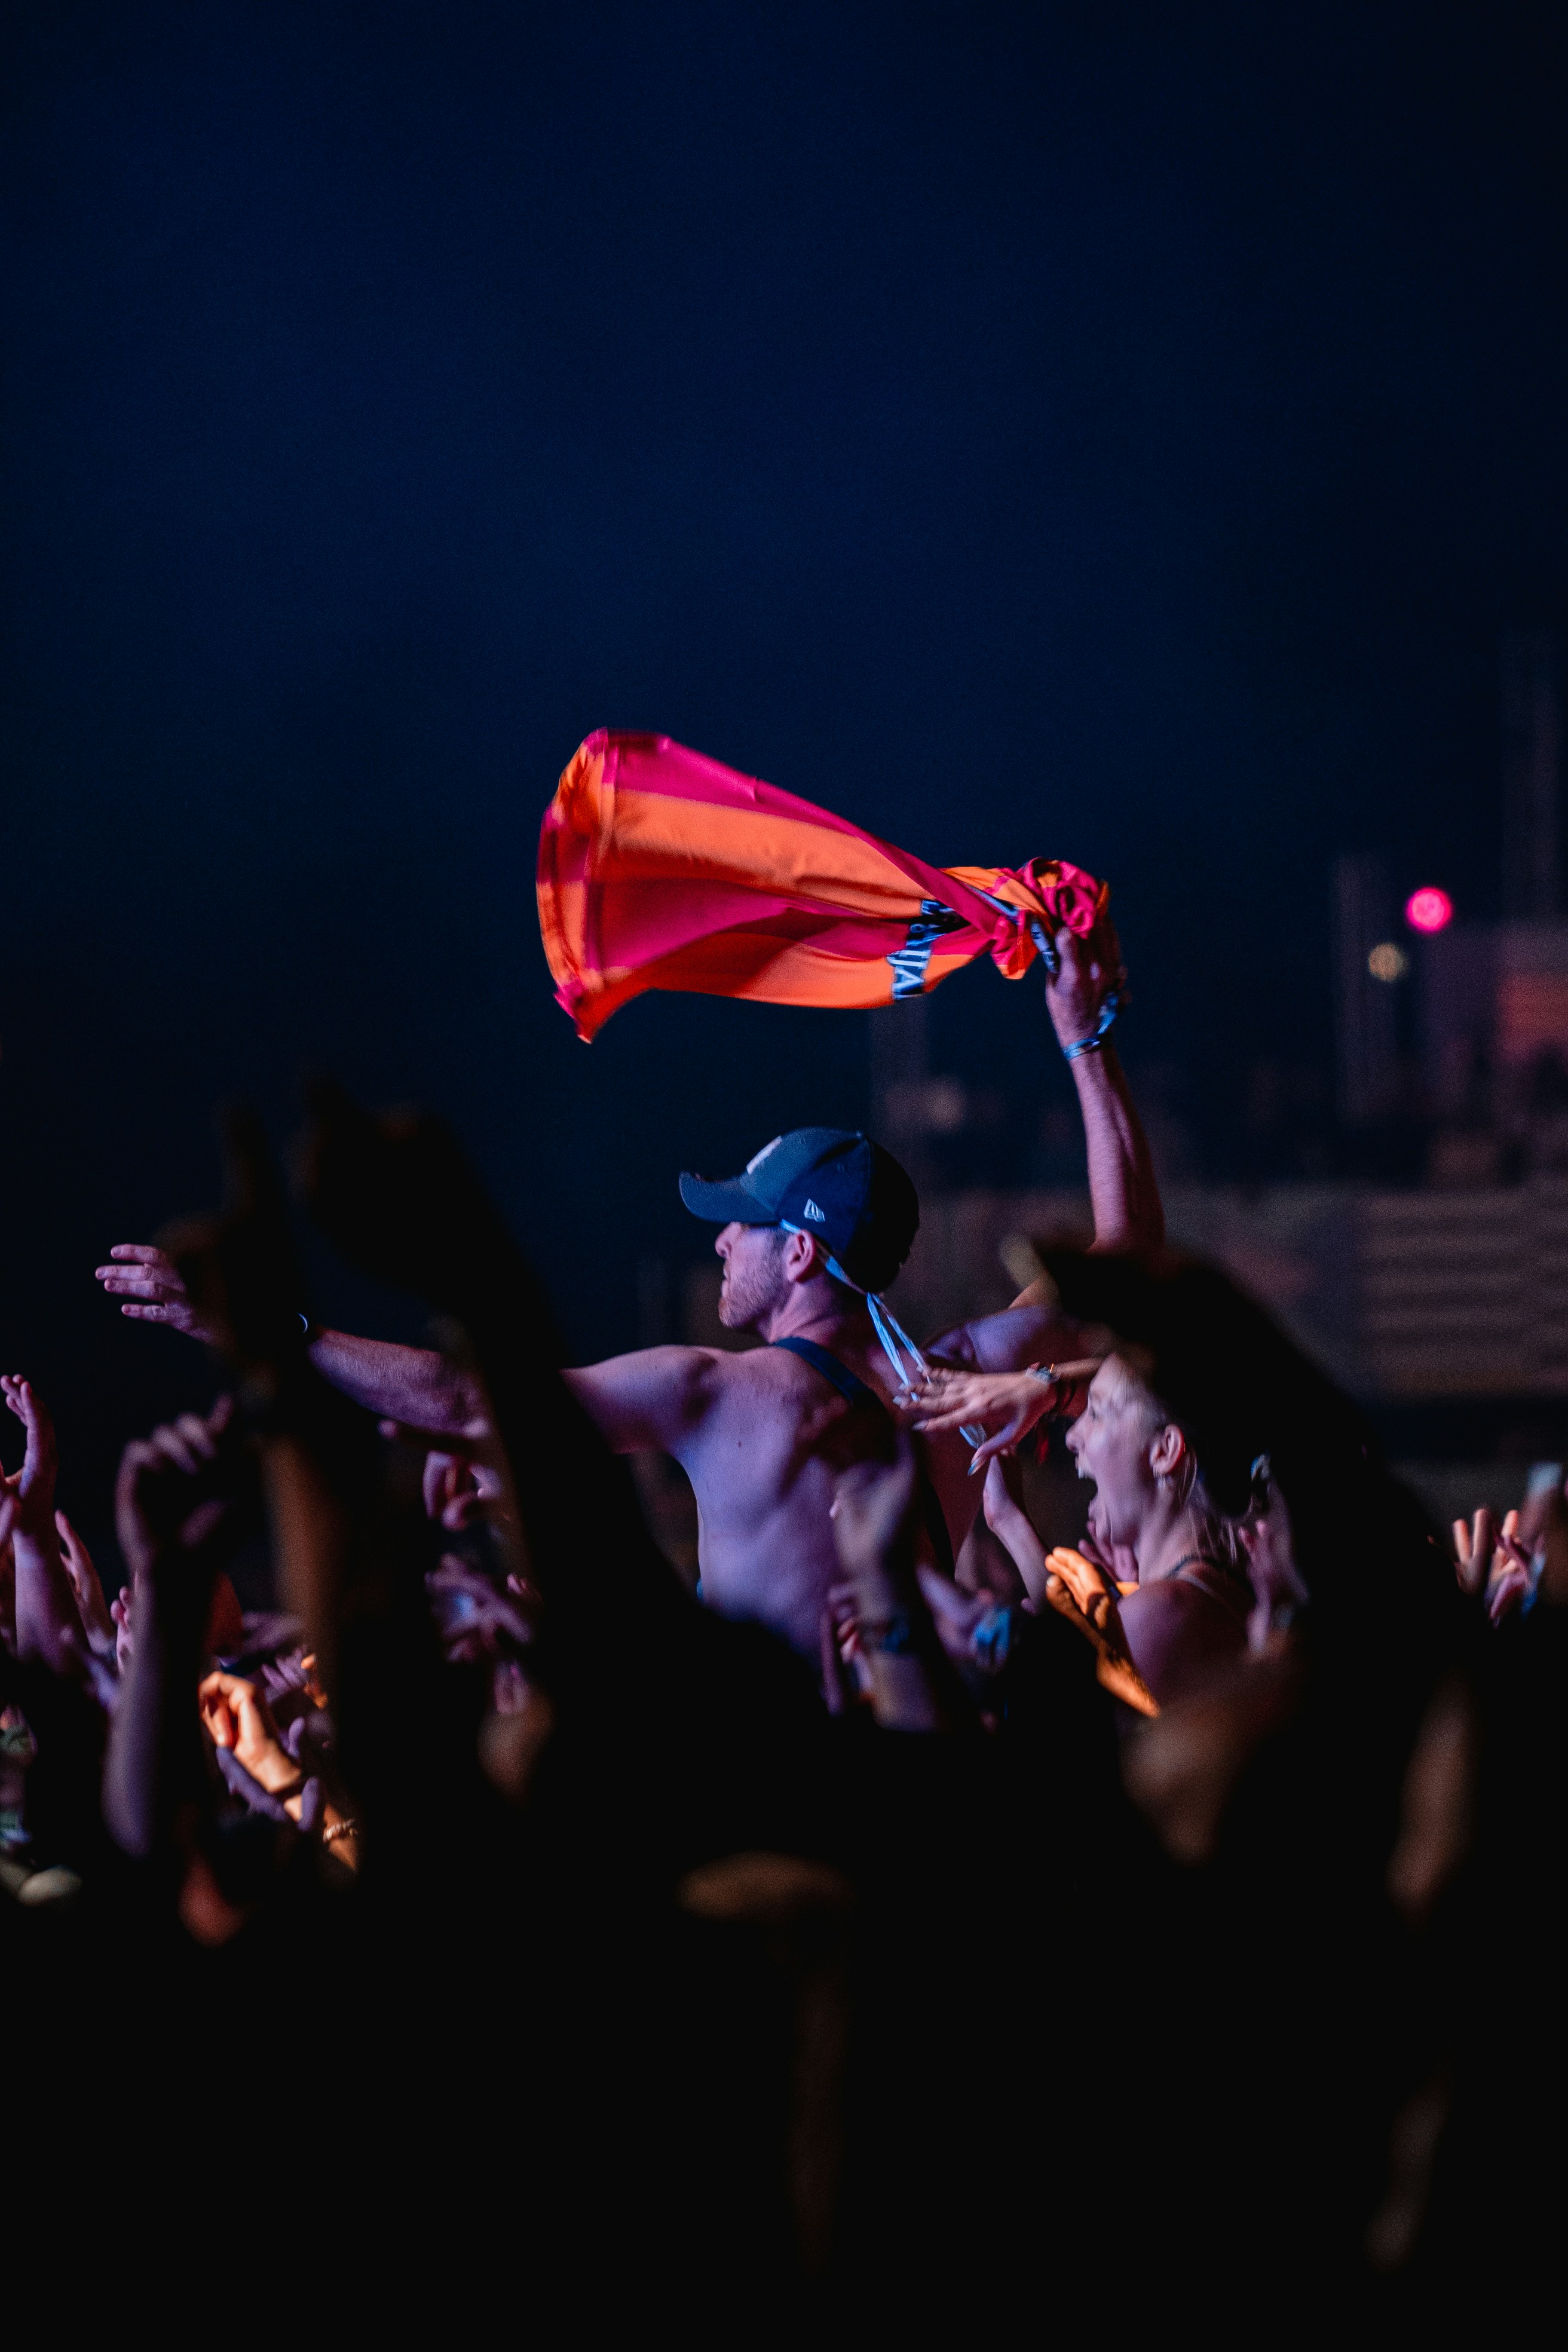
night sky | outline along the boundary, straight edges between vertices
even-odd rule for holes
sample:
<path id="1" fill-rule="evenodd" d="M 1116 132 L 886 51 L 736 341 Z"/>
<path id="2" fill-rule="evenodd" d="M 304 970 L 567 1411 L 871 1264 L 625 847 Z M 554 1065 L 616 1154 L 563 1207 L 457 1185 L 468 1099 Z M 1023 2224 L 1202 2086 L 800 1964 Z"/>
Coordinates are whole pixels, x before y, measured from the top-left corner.
<path id="1" fill-rule="evenodd" d="M 454 1119 L 544 1270 L 577 1351 L 635 1342 L 637 1260 L 704 1246 L 675 1202 L 677 1170 L 729 1171 L 782 1126 L 868 1116 L 865 1020 L 662 997 L 631 1006 L 587 1049 L 552 1003 L 531 901 L 538 818 L 574 746 L 597 724 L 655 729 L 837 809 L 940 864 L 1063 854 L 1110 877 L 1138 990 L 1126 1057 L 1184 1104 L 1205 1152 L 1259 1058 L 1328 1068 L 1328 865 L 1340 849 L 1380 848 L 1399 882 L 1443 881 L 1467 913 L 1496 908 L 1498 629 L 1568 615 L 1568 80 L 1560 7 L 835 7 L 100 5 L 37 0 L 0 17 L 4 571 L 4 1357 L 42 1382 L 62 1423 L 64 1500 L 91 1520 L 118 1443 L 209 1382 L 188 1345 L 118 1323 L 89 1279 L 104 1249 L 214 1195 L 213 1105 L 244 1094 L 286 1133 L 301 1070 L 326 1066 L 371 1099 L 422 1099 Z M 934 1001 L 936 1061 L 1027 1102 L 1062 1089 L 1037 992 L 978 970 Z M 321 1304 L 397 1332 L 417 1319 L 325 1274 Z"/>

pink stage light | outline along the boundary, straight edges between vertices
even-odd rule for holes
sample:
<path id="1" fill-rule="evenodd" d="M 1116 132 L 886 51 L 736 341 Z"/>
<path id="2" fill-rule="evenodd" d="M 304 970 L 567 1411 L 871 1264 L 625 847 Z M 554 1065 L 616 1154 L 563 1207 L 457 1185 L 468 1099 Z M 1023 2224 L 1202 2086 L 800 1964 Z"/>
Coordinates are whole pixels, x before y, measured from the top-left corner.
<path id="1" fill-rule="evenodd" d="M 1420 933 L 1433 934 L 1446 928 L 1452 919 L 1454 911 L 1452 900 L 1447 892 L 1436 887 L 1423 887 L 1413 893 L 1406 903 L 1405 919 L 1412 929 Z"/>

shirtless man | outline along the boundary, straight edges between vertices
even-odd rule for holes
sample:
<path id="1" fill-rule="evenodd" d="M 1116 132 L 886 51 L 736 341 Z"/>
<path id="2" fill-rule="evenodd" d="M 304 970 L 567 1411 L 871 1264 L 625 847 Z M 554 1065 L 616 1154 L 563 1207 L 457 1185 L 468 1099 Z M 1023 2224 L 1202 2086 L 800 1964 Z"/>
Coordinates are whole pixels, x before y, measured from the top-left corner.
<path id="1" fill-rule="evenodd" d="M 846 1462 L 877 1451 L 887 1426 L 872 1398 L 890 1406 L 901 1385 L 877 1334 L 866 1295 L 892 1281 L 919 1223 L 913 1185 L 890 1157 L 861 1135 L 810 1129 L 774 1139 L 738 1178 L 716 1185 L 683 1176 L 681 1195 L 694 1213 L 721 1226 L 714 1246 L 725 1267 L 719 1312 L 728 1328 L 752 1331 L 768 1345 L 744 1353 L 676 1346 L 640 1350 L 563 1375 L 615 1451 L 665 1450 L 682 1464 L 698 1496 L 702 1598 L 724 1614 L 763 1621 L 805 1655 L 816 1657 L 826 1593 L 838 1574 L 829 1515 L 835 1478 Z M 1069 1055 L 1086 1129 L 1097 1249 L 1155 1248 L 1163 1226 L 1146 1146 L 1114 1050 L 1096 1036 L 1103 1002 L 1121 977 L 1121 951 L 1109 922 L 1084 942 L 1062 931 L 1046 998 L 1059 1045 Z M 367 1408 L 433 1438 L 479 1438 L 484 1429 L 482 1404 L 463 1375 L 438 1355 L 325 1330 L 312 1336 L 310 1357 L 322 1375 Z M 957 1327 L 931 1345 L 931 1359 L 977 1373 L 1016 1372 L 1076 1353 L 1073 1328 L 1028 1291 L 1007 1310 Z M 970 1476 L 972 1447 L 954 1431 L 922 1441 L 931 1557 L 942 1566 L 966 1537 L 981 1500 L 981 1482 Z M 97 1275 L 128 1314 L 204 1336 L 176 1269 L 148 1245 L 120 1244 Z"/>

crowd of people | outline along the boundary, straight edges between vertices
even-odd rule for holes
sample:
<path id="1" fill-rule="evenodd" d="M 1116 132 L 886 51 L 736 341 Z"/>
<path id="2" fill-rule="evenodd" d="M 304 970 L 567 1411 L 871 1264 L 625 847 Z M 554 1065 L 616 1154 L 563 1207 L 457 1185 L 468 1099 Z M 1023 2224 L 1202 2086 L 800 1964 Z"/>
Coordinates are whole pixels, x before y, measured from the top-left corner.
<path id="1" fill-rule="evenodd" d="M 0 1921 L 14 2019 L 8 2067 L 29 2225 L 110 2293 L 212 2274 L 232 2296 L 320 2282 L 526 2315 L 543 2292 L 729 2323 L 745 2340 L 847 2318 L 1156 2326 L 1179 2313 L 1280 2328 L 1316 2314 L 1430 2319 L 1541 2278 L 1554 2216 L 1567 1512 L 1562 1473 L 1532 1479 L 1520 1513 L 1439 1531 L 1386 1468 L 1361 1412 L 1222 1274 L 1167 1251 L 1153 1171 L 1113 1043 L 1121 951 L 1108 923 L 1056 940 L 1046 1004 L 1085 1119 L 1094 1236 L 1037 1242 L 1037 1276 L 1008 1308 L 917 1343 L 885 1300 L 919 1223 L 910 1179 L 866 1136 L 813 1128 L 777 1138 L 732 1180 L 680 1179 L 687 1208 L 715 1229 L 731 1349 L 671 1346 L 569 1368 L 530 1265 L 446 1129 L 315 1087 L 289 1197 L 259 1128 L 230 1117 L 226 1206 L 110 1253 L 98 1276 L 124 1314 L 187 1333 L 226 1365 L 222 1400 L 127 1444 L 113 1503 L 119 1561 L 95 1561 L 57 1499 L 57 1432 L 24 1372 L 0 1381 L 25 1450 L 0 1493 Z M 410 1349 L 318 1325 L 292 1238 L 301 1213 L 353 1265 L 426 1302 L 432 1344 Z M 691 1484 L 701 1533 L 694 1588 L 658 1548 L 624 1456 L 672 1456 Z M 1068 1470 L 1088 1514 L 1060 1521 Z"/>

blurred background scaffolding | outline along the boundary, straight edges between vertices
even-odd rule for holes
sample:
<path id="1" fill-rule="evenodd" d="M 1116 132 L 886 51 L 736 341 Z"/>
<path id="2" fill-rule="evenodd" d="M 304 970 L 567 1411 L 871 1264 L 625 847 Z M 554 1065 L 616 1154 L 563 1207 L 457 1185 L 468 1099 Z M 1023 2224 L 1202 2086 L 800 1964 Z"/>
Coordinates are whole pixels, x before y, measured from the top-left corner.
<path id="1" fill-rule="evenodd" d="M 649 998 L 584 1050 L 552 1001 L 531 906 L 535 829 L 562 764 L 594 725 L 652 727 L 835 808 L 938 863 L 1063 854 L 1111 878 L 1138 993 L 1121 1033 L 1183 1236 L 1217 1252 L 1374 1404 L 1403 1458 L 1568 1451 L 1568 948 L 1558 869 L 1561 646 L 1568 605 L 1568 79 L 1555 7 L 606 7 L 58 5 L 3 16 L 5 929 L 0 1074 L 8 1260 L 0 1328 L 61 1423 L 67 1507 L 90 1517 L 124 1435 L 201 1392 L 195 1351 L 109 1315 L 92 1265 L 214 1191 L 213 1102 L 244 1093 L 283 1131 L 301 1069 L 325 1065 L 371 1099 L 421 1098 L 453 1118 L 542 1269 L 577 1356 L 709 1328 L 706 1240 L 676 1202 L 681 1166 L 724 1173 L 791 1123 L 874 1121 L 927 1187 L 928 1222 L 900 1299 L 915 1324 L 1006 1295 L 1003 1244 L 1076 1217 L 1082 1144 L 1035 985 L 969 973 L 923 1007 L 866 1019 Z M 410 1337 L 409 1309 L 318 1265 L 323 1316 Z M 1401 910 L 1421 886 L 1447 892 L 1453 920 L 1420 935 Z"/>

